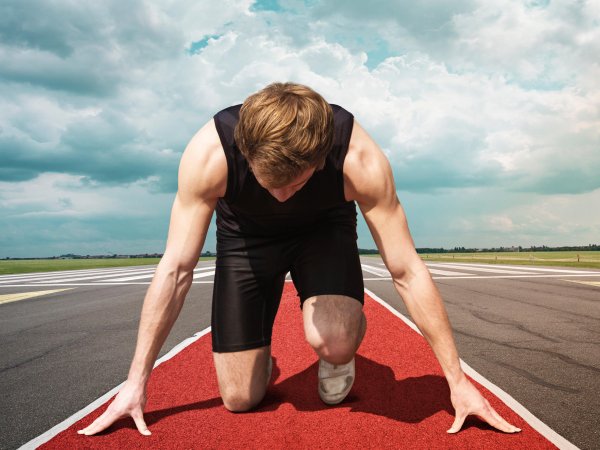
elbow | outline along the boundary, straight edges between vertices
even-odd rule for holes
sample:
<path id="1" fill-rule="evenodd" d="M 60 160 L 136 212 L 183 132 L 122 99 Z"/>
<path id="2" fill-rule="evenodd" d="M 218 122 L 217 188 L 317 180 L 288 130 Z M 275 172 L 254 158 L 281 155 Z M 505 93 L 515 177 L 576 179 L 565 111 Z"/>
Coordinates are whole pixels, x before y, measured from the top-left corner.
<path id="1" fill-rule="evenodd" d="M 178 286 L 190 284 L 193 282 L 194 267 L 188 267 L 184 265 L 178 264 L 171 262 L 161 260 L 157 268 L 155 276 L 159 274 L 163 279 L 167 279 L 172 280 Z"/>
<path id="2" fill-rule="evenodd" d="M 404 289 L 408 289 L 412 281 L 418 277 L 424 272 L 429 275 L 427 267 L 420 257 L 418 256 L 408 263 L 389 267 L 389 271 L 395 284 Z"/>

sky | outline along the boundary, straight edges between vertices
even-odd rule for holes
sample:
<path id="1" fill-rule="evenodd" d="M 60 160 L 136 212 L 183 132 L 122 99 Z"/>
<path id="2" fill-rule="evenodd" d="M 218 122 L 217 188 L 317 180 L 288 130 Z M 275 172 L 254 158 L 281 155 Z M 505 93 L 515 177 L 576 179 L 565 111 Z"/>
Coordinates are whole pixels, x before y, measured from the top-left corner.
<path id="1" fill-rule="evenodd" d="M 65 254 L 164 253 L 171 207 L 176 192 L 178 160 L 190 139 L 217 111 L 239 102 L 273 81 L 291 81 L 308 85 L 329 101 L 349 110 L 385 153 L 391 164 L 397 189 L 416 247 L 558 246 L 600 243 L 600 16 L 599 1 L 509 0 L 403 0 L 341 1 L 299 0 L 143 1 L 139 0 L 94 2 L 11 0 L 0 5 L 0 257 L 43 257 Z M 359 248 L 377 248 L 359 211 Z M 216 251 L 214 216 L 202 251 Z"/>

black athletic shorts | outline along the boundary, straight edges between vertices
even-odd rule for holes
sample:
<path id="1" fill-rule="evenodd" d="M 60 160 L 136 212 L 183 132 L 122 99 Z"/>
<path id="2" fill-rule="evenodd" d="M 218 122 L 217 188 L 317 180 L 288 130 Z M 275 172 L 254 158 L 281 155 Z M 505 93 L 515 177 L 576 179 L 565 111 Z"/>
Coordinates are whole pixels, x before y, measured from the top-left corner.
<path id="1" fill-rule="evenodd" d="M 298 294 L 300 309 L 307 298 L 321 294 L 335 294 L 351 296 L 364 305 L 364 287 L 357 245 L 356 226 L 337 225 L 321 225 L 323 226 L 298 235 L 283 237 L 221 237 L 217 231 L 217 252 L 212 303 L 212 348 L 214 352 L 230 352 L 251 349 L 271 344 L 272 328 L 279 305 L 287 272 L 289 271 Z"/>

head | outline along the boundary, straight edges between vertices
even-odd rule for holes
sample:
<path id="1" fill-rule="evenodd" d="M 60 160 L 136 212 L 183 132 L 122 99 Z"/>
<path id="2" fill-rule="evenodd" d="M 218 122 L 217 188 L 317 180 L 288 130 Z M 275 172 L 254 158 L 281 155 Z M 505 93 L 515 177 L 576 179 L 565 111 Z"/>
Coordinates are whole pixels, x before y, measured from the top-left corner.
<path id="1" fill-rule="evenodd" d="M 334 129 L 332 109 L 328 102 L 319 94 L 307 86 L 290 82 L 274 82 L 248 97 L 244 102 L 240 110 L 239 120 L 234 132 L 236 144 L 247 161 L 258 182 L 280 201 L 284 201 L 303 186 L 316 170 L 321 170 L 325 165 L 327 155 L 332 146 Z"/>

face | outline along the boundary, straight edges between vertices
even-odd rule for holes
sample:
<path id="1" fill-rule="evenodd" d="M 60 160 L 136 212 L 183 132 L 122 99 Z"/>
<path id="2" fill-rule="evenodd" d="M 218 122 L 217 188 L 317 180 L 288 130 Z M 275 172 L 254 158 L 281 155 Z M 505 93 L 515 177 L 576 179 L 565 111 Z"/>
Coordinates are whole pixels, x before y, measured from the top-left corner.
<path id="1" fill-rule="evenodd" d="M 310 168 L 305 171 L 287 185 L 282 187 L 276 188 L 270 188 L 265 186 L 255 172 L 255 176 L 259 184 L 268 191 L 274 197 L 280 202 L 284 202 L 290 198 L 307 183 L 310 178 L 313 174 L 316 168 Z"/>

